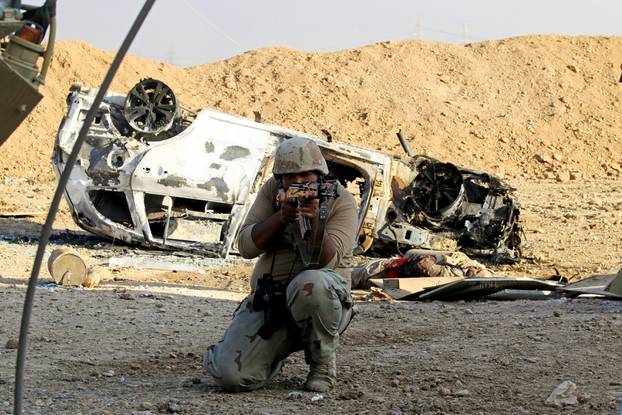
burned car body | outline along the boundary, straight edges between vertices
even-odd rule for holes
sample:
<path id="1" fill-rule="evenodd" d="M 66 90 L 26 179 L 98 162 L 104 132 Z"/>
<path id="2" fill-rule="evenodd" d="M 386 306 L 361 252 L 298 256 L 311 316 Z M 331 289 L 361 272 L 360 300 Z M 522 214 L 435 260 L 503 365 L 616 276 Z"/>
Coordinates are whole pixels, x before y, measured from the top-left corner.
<path id="1" fill-rule="evenodd" d="M 293 136 L 304 136 L 317 141 L 327 161 L 331 177 L 339 180 L 354 194 L 358 204 L 359 238 L 354 249 L 356 253 L 372 252 L 383 254 L 413 247 L 436 249 L 453 249 L 457 247 L 467 251 L 510 258 L 520 256 L 519 208 L 510 188 L 495 176 L 441 162 L 425 156 L 392 157 L 382 153 L 326 140 L 299 132 L 216 111 L 204 110 L 196 114 L 181 110 L 172 91 L 160 81 L 147 78 L 134 87 L 127 96 L 108 92 L 88 133 L 67 185 L 65 195 L 76 223 L 86 230 L 112 239 L 159 248 L 193 251 L 223 257 L 236 250 L 235 237 L 260 187 L 270 176 L 274 150 L 281 141 Z M 74 86 L 68 97 L 68 111 L 57 134 L 52 162 L 56 173 L 60 175 L 95 95 L 95 90 Z"/>

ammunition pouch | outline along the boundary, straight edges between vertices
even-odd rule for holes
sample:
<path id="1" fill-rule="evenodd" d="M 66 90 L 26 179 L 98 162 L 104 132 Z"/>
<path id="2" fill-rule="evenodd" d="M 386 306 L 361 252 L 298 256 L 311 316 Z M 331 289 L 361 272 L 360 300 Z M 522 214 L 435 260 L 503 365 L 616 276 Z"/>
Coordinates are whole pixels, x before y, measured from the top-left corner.
<path id="1" fill-rule="evenodd" d="M 275 280 L 271 274 L 264 274 L 261 278 L 257 280 L 257 285 L 253 296 L 252 307 L 254 311 L 264 311 L 264 324 L 258 331 L 259 336 L 265 340 L 270 339 L 276 330 L 282 327 L 285 323 L 287 318 L 286 291 L 286 285 L 280 282 Z"/>

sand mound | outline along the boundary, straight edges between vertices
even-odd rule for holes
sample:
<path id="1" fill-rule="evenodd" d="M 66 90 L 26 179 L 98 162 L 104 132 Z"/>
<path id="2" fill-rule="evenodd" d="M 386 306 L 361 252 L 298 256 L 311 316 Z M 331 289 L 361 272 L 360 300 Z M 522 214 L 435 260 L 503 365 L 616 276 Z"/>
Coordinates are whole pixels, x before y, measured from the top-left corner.
<path id="1" fill-rule="evenodd" d="M 397 154 L 402 153 L 394 133 L 401 128 L 409 138 L 413 151 L 513 178 L 544 177 L 560 179 L 620 176 L 622 159 L 622 84 L 618 84 L 622 59 L 622 37 L 571 37 L 537 36 L 461 45 L 452 45 L 415 41 L 385 42 L 360 48 L 331 53 L 311 53 L 282 48 L 274 48 L 251 51 L 225 61 L 191 68 L 180 68 L 131 56 L 126 59 L 112 86 L 112 90 L 125 93 L 141 78 L 150 77 L 161 79 L 172 87 L 183 105 L 191 109 L 214 108 L 252 118 L 254 110 L 260 112 L 264 121 L 319 135 L 324 128 L 339 140 Z M 50 158 L 55 132 L 66 108 L 65 99 L 69 86 L 74 82 L 96 87 L 100 84 L 113 55 L 96 49 L 83 42 L 60 42 L 43 92 L 46 96 L 28 119 L 1 148 L 0 177 L 44 179 L 52 176 Z"/>

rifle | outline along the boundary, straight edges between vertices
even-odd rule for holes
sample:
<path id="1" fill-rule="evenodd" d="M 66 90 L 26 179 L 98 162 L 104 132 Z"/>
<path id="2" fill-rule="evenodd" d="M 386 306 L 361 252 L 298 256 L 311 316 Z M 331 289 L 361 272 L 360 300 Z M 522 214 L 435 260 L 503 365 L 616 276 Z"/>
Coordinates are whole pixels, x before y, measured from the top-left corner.
<path id="1" fill-rule="evenodd" d="M 299 232 L 294 232 L 295 243 L 305 268 L 310 269 L 316 269 L 320 267 L 319 260 L 324 232 L 327 216 L 329 199 L 334 199 L 338 197 L 336 180 L 324 180 L 320 182 L 308 183 L 295 183 L 289 186 L 287 190 L 280 188 L 276 196 L 276 205 L 280 206 L 289 199 L 293 198 L 297 200 L 300 205 L 300 200 L 319 199 L 319 204 L 317 224 L 314 228 L 312 219 L 301 216 L 298 222 Z"/>

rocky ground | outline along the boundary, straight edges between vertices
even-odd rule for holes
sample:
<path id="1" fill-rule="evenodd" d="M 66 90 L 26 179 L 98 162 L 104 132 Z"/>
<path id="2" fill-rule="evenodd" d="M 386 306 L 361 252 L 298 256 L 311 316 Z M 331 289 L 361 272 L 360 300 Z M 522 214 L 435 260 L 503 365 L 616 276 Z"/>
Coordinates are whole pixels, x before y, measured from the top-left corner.
<path id="1" fill-rule="evenodd" d="M 255 392 L 232 395 L 220 392 L 201 368 L 202 351 L 222 334 L 240 298 L 245 295 L 251 263 L 237 259 L 228 262 L 190 257 L 182 259 L 198 264 L 200 271 L 178 272 L 108 267 L 110 257 L 155 256 L 171 259 L 175 256 L 114 244 L 77 229 L 63 204 L 54 228 L 48 252 L 60 246 L 75 249 L 88 260 L 103 280 L 97 289 L 72 289 L 54 286 L 45 267 L 42 272 L 32 320 L 26 378 L 26 414 L 44 414 L 277 413 L 508 414 L 614 413 L 622 396 L 622 341 L 622 302 L 591 299 L 498 302 L 490 301 L 448 303 L 358 302 L 358 314 L 342 340 L 338 358 L 339 384 L 334 390 L 321 396 L 301 391 L 307 371 L 301 354 L 292 355 L 284 370 L 267 388 Z M 620 210 L 622 184 L 616 181 L 593 181 L 566 183 L 538 181 L 514 183 L 523 206 L 527 258 L 523 263 L 494 269 L 500 274 L 545 277 L 558 273 L 571 279 L 619 269 L 621 221 Z M 17 339 L 26 282 L 34 257 L 39 229 L 44 219 L 43 214 L 24 218 L 0 218 L 0 297 L 0 414 L 11 413 L 16 351 L 11 341 Z M 54 188 L 54 181 L 5 180 L 0 186 L 0 211 L 45 212 Z M 557 385 L 568 379 L 577 385 L 578 405 L 560 408 L 546 405 L 545 400 Z"/>
<path id="2" fill-rule="evenodd" d="M 282 373 L 266 389 L 234 395 L 220 393 L 201 369 L 201 354 L 207 345 L 219 339 L 238 302 L 247 292 L 251 263 L 237 259 L 225 261 L 147 251 L 108 242 L 77 229 L 63 203 L 47 251 L 60 247 L 74 249 L 86 259 L 103 281 L 97 289 L 72 289 L 53 286 L 47 270 L 43 266 L 32 319 L 26 379 L 25 411 L 29 414 L 229 414 L 350 413 L 432 414 L 614 414 L 622 397 L 622 302 L 591 299 L 498 302 L 486 301 L 449 303 L 358 302 L 358 314 L 341 341 L 338 387 L 323 396 L 299 392 L 307 372 L 301 355 L 293 355 Z M 265 121 L 321 136 L 326 129 L 337 140 L 395 154 L 402 152 L 394 133 L 402 128 L 414 152 L 497 174 L 517 188 L 524 228 L 524 260 L 517 265 L 493 267 L 495 274 L 546 278 L 557 275 L 574 281 L 596 273 L 616 272 L 621 266 L 622 202 L 622 84 L 618 83 L 622 58 L 622 37 L 532 36 L 462 45 L 451 45 L 414 41 L 391 41 L 330 54 L 278 48 L 251 51 L 225 61 L 191 68 L 180 68 L 129 56 L 110 89 L 124 94 L 141 78 L 152 77 L 171 85 L 182 105 L 190 109 L 213 108 L 252 118 L 257 111 Z M 113 56 L 82 42 L 59 42 L 39 106 L 0 150 L 0 414 L 11 414 L 16 344 L 26 283 L 32 267 L 38 237 L 55 185 L 50 164 L 54 135 L 65 110 L 65 97 L 72 82 L 98 86 Z M 138 256 L 190 263 L 192 269 L 182 272 L 108 266 L 112 258 L 134 258 Z M 544 403 L 550 393 L 565 380 L 577 384 L 576 405 L 559 408 Z"/>

